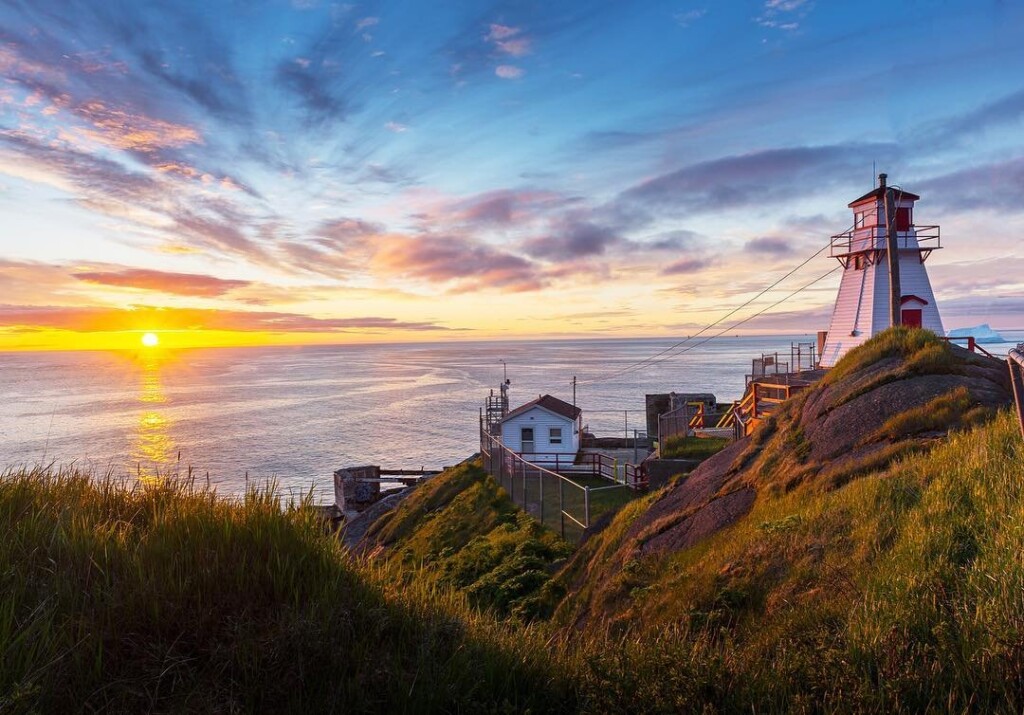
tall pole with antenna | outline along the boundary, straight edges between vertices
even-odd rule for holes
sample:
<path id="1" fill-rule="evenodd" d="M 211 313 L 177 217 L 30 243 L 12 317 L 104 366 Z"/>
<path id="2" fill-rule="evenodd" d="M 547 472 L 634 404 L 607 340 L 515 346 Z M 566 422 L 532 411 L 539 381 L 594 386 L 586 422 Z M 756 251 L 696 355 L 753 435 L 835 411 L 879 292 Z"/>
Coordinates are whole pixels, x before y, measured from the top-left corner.
<path id="1" fill-rule="evenodd" d="M 882 172 L 879 176 L 879 186 L 883 191 L 886 222 L 886 238 L 887 258 L 889 273 L 890 301 L 890 326 L 897 326 L 901 324 L 901 301 L 902 297 L 900 281 L 898 241 L 896 234 L 896 202 L 894 192 L 886 183 L 887 175 Z"/>

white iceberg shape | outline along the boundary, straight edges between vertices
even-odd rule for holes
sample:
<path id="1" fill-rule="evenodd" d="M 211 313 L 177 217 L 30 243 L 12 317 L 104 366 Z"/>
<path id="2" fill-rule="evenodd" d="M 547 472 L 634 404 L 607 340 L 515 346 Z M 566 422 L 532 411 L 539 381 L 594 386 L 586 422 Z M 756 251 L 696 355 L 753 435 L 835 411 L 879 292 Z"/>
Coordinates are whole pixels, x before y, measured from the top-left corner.
<path id="1" fill-rule="evenodd" d="M 989 324 L 983 324 L 972 327 L 959 328 L 948 331 L 947 337 L 954 338 L 960 338 L 973 337 L 977 343 L 998 343 L 1007 342 L 1000 334 L 991 328 Z"/>

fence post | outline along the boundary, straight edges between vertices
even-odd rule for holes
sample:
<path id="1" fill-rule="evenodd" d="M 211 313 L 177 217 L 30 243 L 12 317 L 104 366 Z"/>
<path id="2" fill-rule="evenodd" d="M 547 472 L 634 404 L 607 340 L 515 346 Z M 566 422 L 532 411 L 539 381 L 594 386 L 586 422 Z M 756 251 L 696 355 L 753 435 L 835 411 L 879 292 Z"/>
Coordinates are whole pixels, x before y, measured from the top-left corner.
<path id="1" fill-rule="evenodd" d="M 539 475 L 539 500 L 540 520 L 542 527 L 544 524 L 544 492 L 543 488 L 544 478 L 544 474 L 542 471 Z"/>
<path id="2" fill-rule="evenodd" d="M 500 450 L 499 448 L 498 477 L 499 485 L 504 488 L 504 478 L 505 464 L 507 456 L 503 444 Z M 492 455 L 493 453 L 493 445 L 492 447 Z"/>
<path id="3" fill-rule="evenodd" d="M 524 461 L 522 464 L 522 510 L 528 513 L 530 511 L 526 507 L 526 464 Z"/>
<path id="4" fill-rule="evenodd" d="M 1022 435 L 1024 438 L 1024 375 L 1022 375 L 1021 362 L 1021 354 L 1016 350 L 1010 350 L 1007 359 L 1010 372 L 1012 388 Z"/>
<path id="5" fill-rule="evenodd" d="M 560 478 L 559 481 L 559 501 L 560 525 L 561 535 L 564 540 L 565 537 L 565 522 L 564 499 L 564 480 Z"/>
<path id="6" fill-rule="evenodd" d="M 589 528 L 590 524 L 590 486 L 588 485 L 584 487 L 584 510 L 585 512 L 584 517 L 585 528 Z"/>

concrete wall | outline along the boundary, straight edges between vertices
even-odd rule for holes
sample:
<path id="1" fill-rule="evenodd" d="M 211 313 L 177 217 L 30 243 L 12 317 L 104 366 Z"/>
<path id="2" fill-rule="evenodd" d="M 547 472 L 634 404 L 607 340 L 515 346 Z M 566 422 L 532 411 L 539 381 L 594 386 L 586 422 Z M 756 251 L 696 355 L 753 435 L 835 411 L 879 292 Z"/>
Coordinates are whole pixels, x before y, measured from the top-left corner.
<path id="1" fill-rule="evenodd" d="M 674 475 L 690 472 L 700 464 L 700 460 L 676 459 L 651 459 L 646 462 L 650 490 L 654 490 L 666 485 Z"/>

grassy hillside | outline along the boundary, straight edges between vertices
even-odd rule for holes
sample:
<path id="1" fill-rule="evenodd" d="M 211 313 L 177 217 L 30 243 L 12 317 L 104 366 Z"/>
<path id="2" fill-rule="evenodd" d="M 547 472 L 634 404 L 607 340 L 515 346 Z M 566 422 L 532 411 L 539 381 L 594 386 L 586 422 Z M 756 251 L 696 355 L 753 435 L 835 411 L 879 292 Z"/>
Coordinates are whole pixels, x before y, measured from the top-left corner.
<path id="1" fill-rule="evenodd" d="M 471 604 L 525 620 L 550 616 L 561 595 L 552 582 L 552 563 L 569 555 L 571 546 L 516 507 L 495 481 L 488 477 L 477 462 L 453 468 L 421 485 L 393 511 L 375 522 L 365 536 L 358 550 L 365 552 L 384 552 L 392 560 L 398 560 L 407 567 L 420 568 L 440 585 L 463 591 Z"/>
<path id="2" fill-rule="evenodd" d="M 1014 415 L 1007 410 L 992 418 L 1005 374 L 999 366 L 951 348 L 922 331 L 891 331 L 854 352 L 819 386 L 789 403 L 753 437 L 712 458 L 685 481 L 624 509 L 606 531 L 586 543 L 560 577 L 569 592 L 555 617 L 568 639 L 578 632 L 607 630 L 628 645 L 619 669 L 662 673 L 638 684 L 667 711 L 683 700 L 732 709 L 814 709 L 818 707 L 883 711 L 897 709 L 1020 710 L 1024 701 L 1024 511 L 1019 474 L 1024 452 Z M 737 514 L 720 506 L 737 495 L 749 495 L 747 511 Z M 902 410 L 877 406 L 892 393 L 906 396 Z M 845 409 L 859 400 L 875 411 Z M 585 649 L 607 653 L 606 647 L 589 644 Z M 840 433 L 845 445 L 829 444 Z"/>
<path id="3" fill-rule="evenodd" d="M 823 712 L 1020 712 L 1024 705 L 1024 505 L 1020 475 L 1024 447 L 1012 412 L 994 410 L 1002 396 L 997 367 L 941 345 L 934 337 L 902 331 L 869 342 L 817 388 L 790 402 L 752 438 L 713 456 L 683 481 L 624 506 L 607 528 L 584 543 L 552 584 L 547 574 L 570 547 L 519 514 L 492 480 L 470 464 L 433 479 L 370 530 L 362 557 L 353 556 L 304 509 L 281 510 L 270 492 L 251 492 L 244 503 L 228 503 L 184 488 L 130 489 L 73 475 L 9 474 L 0 479 L 0 712 L 134 711 L 265 712 Z M 745 511 L 724 509 L 738 494 Z M 561 598 L 553 619 L 542 617 Z"/>
<path id="4" fill-rule="evenodd" d="M 510 629 L 471 610 L 458 592 L 437 589 L 424 577 L 397 584 L 388 572 L 352 563 L 307 509 L 282 510 L 271 490 L 251 491 L 243 503 L 226 502 L 179 485 L 145 489 L 89 480 L 74 473 L 19 472 L 0 477 L 0 712 L 190 712 L 467 711 L 502 712 L 530 708 L 537 712 L 571 705 L 572 691 L 551 666 L 542 641 L 528 628 Z"/>

